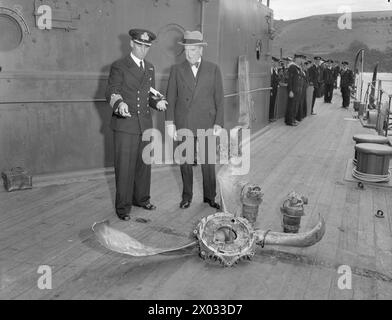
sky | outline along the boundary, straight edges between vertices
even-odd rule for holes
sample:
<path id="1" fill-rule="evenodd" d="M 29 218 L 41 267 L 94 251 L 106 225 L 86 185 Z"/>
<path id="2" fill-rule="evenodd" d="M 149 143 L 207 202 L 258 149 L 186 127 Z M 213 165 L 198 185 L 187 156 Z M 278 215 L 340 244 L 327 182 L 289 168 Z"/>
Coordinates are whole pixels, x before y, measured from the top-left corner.
<path id="1" fill-rule="evenodd" d="M 391 17 L 392 15 L 392 0 L 388 1 L 389 0 L 270 0 L 270 8 L 272 8 L 274 12 L 274 18 L 287 20 L 296 19 L 308 16 L 332 13 L 338 13 L 339 7 L 349 6 L 353 12 L 366 11 L 378 11 L 391 10 Z M 267 0 L 263 0 L 264 5 Z"/>

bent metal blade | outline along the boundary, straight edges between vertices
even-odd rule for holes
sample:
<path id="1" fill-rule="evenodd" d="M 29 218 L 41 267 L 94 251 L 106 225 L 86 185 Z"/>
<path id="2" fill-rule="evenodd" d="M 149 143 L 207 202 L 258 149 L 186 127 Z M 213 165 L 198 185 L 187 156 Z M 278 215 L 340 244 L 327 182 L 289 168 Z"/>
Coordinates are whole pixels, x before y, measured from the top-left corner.
<path id="1" fill-rule="evenodd" d="M 109 223 L 106 219 L 105 221 L 97 222 L 91 227 L 96 236 L 98 240 L 102 245 L 108 249 L 116 252 L 133 256 L 137 257 L 150 256 L 165 253 L 176 251 L 191 247 L 197 245 L 197 240 L 190 243 L 180 247 L 163 249 L 164 248 L 156 248 L 149 246 L 144 245 L 124 232 L 115 229 L 109 226 Z"/>
<path id="2" fill-rule="evenodd" d="M 320 241 L 323 237 L 326 229 L 325 225 L 325 221 L 323 217 L 319 214 L 319 220 L 317 224 L 309 231 L 295 234 L 291 233 L 272 232 L 268 231 L 268 232 L 260 230 L 255 231 L 257 238 L 257 244 L 270 245 L 290 246 L 295 247 L 308 247 L 313 245 Z"/>

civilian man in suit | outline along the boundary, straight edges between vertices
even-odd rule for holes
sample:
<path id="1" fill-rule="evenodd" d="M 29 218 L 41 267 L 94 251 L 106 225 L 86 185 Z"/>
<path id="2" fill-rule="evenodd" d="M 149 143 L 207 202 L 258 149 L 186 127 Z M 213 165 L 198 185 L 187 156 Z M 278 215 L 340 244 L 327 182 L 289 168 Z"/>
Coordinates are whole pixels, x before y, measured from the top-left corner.
<path id="1" fill-rule="evenodd" d="M 151 166 L 146 164 L 142 158 L 143 148 L 150 142 L 142 140 L 143 131 L 152 128 L 151 107 L 161 111 L 166 109 L 167 102 L 162 99 L 154 99 L 155 75 L 154 66 L 144 59 L 148 52 L 152 42 L 156 37 L 151 31 L 140 29 L 132 29 L 128 32 L 131 38 L 130 43 L 131 50 L 130 54 L 114 62 L 111 67 L 106 94 L 106 98 L 113 110 L 110 126 L 114 132 L 114 160 L 116 187 L 115 210 L 119 218 L 126 221 L 130 219 L 130 212 L 133 205 L 149 210 L 157 209 L 154 205 L 150 203 L 150 192 Z"/>
<path id="2" fill-rule="evenodd" d="M 350 64 L 346 61 L 342 61 L 342 66 L 341 75 L 340 73 L 341 79 L 340 84 L 343 102 L 342 100 L 342 108 L 348 108 L 350 103 L 350 98 L 352 87 L 354 83 L 354 75 L 352 71 L 353 70 L 348 69 L 348 64 Z"/>
<path id="3" fill-rule="evenodd" d="M 166 115 L 166 120 L 174 122 L 168 125 L 168 134 L 176 139 L 176 132 L 181 129 L 190 129 L 190 134 L 194 140 L 194 144 L 199 139 L 199 145 L 205 145 L 205 148 L 200 148 L 199 152 L 200 158 L 205 159 L 201 165 L 203 180 L 203 192 L 204 202 L 209 204 L 212 208 L 220 209 L 220 206 L 215 202 L 216 190 L 215 164 L 208 163 L 208 139 L 204 136 L 197 137 L 197 129 L 213 129 L 214 134 L 218 136 L 223 125 L 224 117 L 224 98 L 221 72 L 217 65 L 202 58 L 203 48 L 208 45 L 203 40 L 203 35 L 198 31 L 186 31 L 183 40 L 180 44 L 184 46 L 186 60 L 182 63 L 172 66 L 170 73 L 167 90 L 167 95 L 168 107 Z M 192 201 L 193 193 L 193 170 L 192 163 L 181 164 L 180 167 L 182 176 L 183 186 L 182 199 L 180 203 L 180 208 L 188 209 Z M 202 139 L 205 139 L 204 143 L 200 143 Z"/>
<path id="4" fill-rule="evenodd" d="M 288 94 L 288 102 L 285 119 L 285 123 L 290 126 L 297 126 L 298 122 L 295 120 L 298 110 L 299 106 L 301 102 L 303 81 L 302 80 L 302 70 L 300 66 L 305 56 L 299 54 L 295 54 L 293 62 L 290 63 L 288 67 L 288 80 L 287 84 Z"/>
<path id="5" fill-rule="evenodd" d="M 269 116 L 269 120 L 272 121 L 276 120 L 275 117 L 275 110 L 276 98 L 280 80 L 280 77 L 278 71 L 279 61 L 280 61 L 277 57 L 272 57 L 271 78 L 271 85 L 272 89 L 270 95 L 270 101 Z"/>

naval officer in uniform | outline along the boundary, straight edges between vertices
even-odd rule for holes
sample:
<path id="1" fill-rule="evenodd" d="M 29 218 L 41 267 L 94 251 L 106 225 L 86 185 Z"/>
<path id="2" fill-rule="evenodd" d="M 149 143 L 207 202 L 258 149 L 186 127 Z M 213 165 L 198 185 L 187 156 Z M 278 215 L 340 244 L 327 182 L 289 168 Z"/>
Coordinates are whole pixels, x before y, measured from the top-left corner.
<path id="1" fill-rule="evenodd" d="M 309 75 L 310 83 L 312 83 L 314 87 L 312 99 L 311 114 L 313 115 L 317 115 L 314 111 L 314 107 L 316 99 L 316 98 L 320 96 L 319 92 L 320 92 L 322 84 L 322 73 L 321 62 L 322 58 L 319 56 L 314 57 L 314 63 L 309 69 Z"/>
<path id="2" fill-rule="evenodd" d="M 114 162 L 116 187 L 115 208 L 117 216 L 123 220 L 129 220 L 132 206 L 137 206 L 149 210 L 157 209 L 150 201 L 151 165 L 146 164 L 142 158 L 142 150 L 150 141 L 142 141 L 142 135 L 145 130 L 152 128 L 151 107 L 161 111 L 166 110 L 166 100 L 155 91 L 155 71 L 153 65 L 145 59 L 152 43 L 157 38 L 152 32 L 142 29 L 131 29 L 129 33 L 130 37 L 130 54 L 113 63 L 111 67 L 106 93 L 106 98 L 113 111 L 110 125 L 114 133 Z"/>
<path id="3" fill-rule="evenodd" d="M 288 98 L 288 102 L 286 111 L 285 120 L 286 125 L 293 126 L 297 126 L 299 122 L 295 120 L 301 99 L 302 89 L 303 84 L 302 79 L 302 70 L 300 66 L 306 57 L 301 54 L 294 54 L 294 61 L 289 64 L 288 69 L 288 78 L 287 82 Z"/>
<path id="4" fill-rule="evenodd" d="M 341 83 L 340 83 L 342 98 L 342 108 L 348 108 L 350 104 L 350 97 L 352 88 L 354 84 L 354 75 L 352 70 L 348 69 L 348 67 L 349 63 L 347 61 L 343 61 L 342 64 L 342 69 L 340 74 L 341 78 Z"/>
<path id="5" fill-rule="evenodd" d="M 271 121 L 275 121 L 275 111 L 276 99 L 279 85 L 280 79 L 278 71 L 278 65 L 280 60 L 272 55 L 271 79 L 271 85 L 272 89 L 270 93 L 270 99 L 269 116 L 269 120 Z"/>

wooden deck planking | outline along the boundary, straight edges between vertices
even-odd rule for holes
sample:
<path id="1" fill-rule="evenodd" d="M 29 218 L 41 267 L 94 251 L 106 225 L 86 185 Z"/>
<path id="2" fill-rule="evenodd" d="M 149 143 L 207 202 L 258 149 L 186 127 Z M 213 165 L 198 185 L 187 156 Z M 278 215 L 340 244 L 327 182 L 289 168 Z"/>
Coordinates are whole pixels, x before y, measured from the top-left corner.
<path id="1" fill-rule="evenodd" d="M 306 118 L 298 127 L 287 127 L 277 121 L 262 135 L 251 142 L 251 172 L 247 177 L 251 182 L 260 183 L 265 193 L 257 225 L 265 229 L 281 230 L 281 218 L 279 208 L 287 193 L 294 190 L 309 197 L 310 203 L 306 206 L 301 231 L 309 228 L 316 222 L 319 211 L 326 218 L 327 231 L 323 240 L 313 247 L 304 249 L 271 247 L 263 249 L 259 248 L 254 260 L 233 268 L 222 268 L 201 260 L 194 249 L 177 256 L 167 255 L 145 258 L 134 258 L 110 252 L 96 243 L 90 229 L 92 222 L 108 218 L 114 226 L 129 233 L 143 243 L 163 247 L 169 247 L 190 242 L 189 235 L 198 220 L 214 211 L 202 202 L 200 167 L 195 168 L 194 200 L 189 210 L 178 210 L 181 188 L 181 179 L 178 166 L 152 173 L 152 201 L 159 206 L 157 212 L 151 213 L 138 209 L 134 210 L 134 219 L 138 217 L 149 219 L 149 223 L 121 222 L 113 215 L 113 178 L 30 190 L 25 192 L 0 193 L 0 199 L 6 209 L 0 216 L 0 228 L 1 298 L 34 299 L 320 299 L 387 299 L 392 297 L 391 242 L 391 189 L 380 189 L 365 186 L 365 190 L 358 190 L 355 184 L 343 181 L 345 167 L 348 157 L 352 157 L 353 149 L 352 134 L 366 131 L 356 121 L 343 121 L 352 114 L 331 105 L 317 104 L 318 116 Z M 39 276 L 36 271 L 41 263 L 53 266 L 53 290 L 39 290 L 36 285 Z M 352 290 L 340 290 L 337 286 L 338 276 L 337 269 L 340 264 L 348 264 L 354 269 Z M 377 220 L 373 216 L 374 208 L 383 208 L 386 218 Z M 29 221 L 24 217 L 29 212 Z"/>

